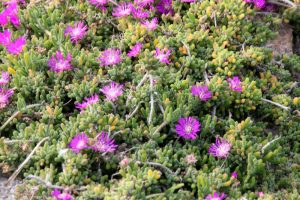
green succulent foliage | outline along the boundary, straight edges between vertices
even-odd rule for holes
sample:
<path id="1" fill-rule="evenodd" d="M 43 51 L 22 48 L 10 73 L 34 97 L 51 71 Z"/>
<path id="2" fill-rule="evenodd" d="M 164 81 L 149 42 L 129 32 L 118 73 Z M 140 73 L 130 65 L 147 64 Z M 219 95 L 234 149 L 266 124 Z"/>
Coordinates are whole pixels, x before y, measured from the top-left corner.
<path id="1" fill-rule="evenodd" d="M 256 10 L 242 0 L 205 0 L 194 3 L 183 3 L 179 0 L 173 0 L 174 15 L 159 15 L 159 25 L 155 31 L 149 31 L 137 20 L 130 16 L 123 18 L 112 18 L 111 12 L 114 5 L 110 2 L 105 13 L 83 0 L 56 0 L 46 4 L 32 1 L 28 6 L 20 6 L 19 14 L 22 25 L 17 29 L 9 25 L 13 39 L 26 34 L 28 43 L 19 56 L 9 54 L 2 46 L 0 52 L 0 70 L 10 72 L 11 80 L 7 87 L 15 90 L 8 106 L 0 110 L 0 167 L 4 173 L 12 173 L 27 157 L 39 142 L 44 139 L 20 173 L 25 182 L 16 190 L 16 198 L 27 197 L 37 199 L 51 199 L 52 188 L 63 188 L 79 200 L 94 199 L 202 199 L 215 192 L 226 193 L 229 199 L 258 199 L 257 191 L 265 191 L 264 199 L 297 199 L 300 191 L 300 160 L 299 89 L 295 83 L 299 74 L 300 58 L 296 55 L 274 57 L 271 49 L 263 46 L 276 35 L 277 28 L 283 19 L 290 19 L 295 25 L 298 19 L 296 10 L 281 10 L 278 16 L 267 15 L 257 19 Z M 119 145 L 114 153 L 98 153 L 89 148 L 76 153 L 69 148 L 69 143 L 76 134 L 83 132 L 93 141 L 104 130 Z M 178 136 L 175 129 L 178 118 L 193 116 L 201 122 L 201 129 L 196 140 L 187 140 Z M 73 70 L 57 73 L 49 70 L 48 61 L 59 50 L 64 55 L 71 54 Z M 229 156 L 225 159 L 217 159 L 207 152 L 218 136 L 227 139 L 232 145 Z M 99 66 L 98 59 L 102 51 L 109 48 L 119 48 L 122 52 L 122 61 L 114 66 Z M 81 20 L 89 28 L 84 38 L 75 44 L 63 33 L 67 26 L 71 25 Z M 123 84 L 125 92 L 114 102 L 108 102 L 100 89 L 112 81 Z M 203 101 L 191 94 L 192 85 L 207 85 L 213 96 L 209 101 Z M 93 94 L 99 94 L 99 102 L 81 111 L 74 106 Z M 170 64 L 161 63 L 154 56 L 156 48 L 171 50 Z M 231 91 L 227 78 L 237 76 L 241 79 L 242 92 Z M 138 42 L 143 43 L 143 49 L 136 58 L 128 58 L 125 53 Z M 238 173 L 237 179 L 231 175 L 234 170 Z M 158 15 L 151 11 L 151 18 Z M 273 104 L 267 102 L 262 99 L 271 100 Z M 195 161 L 188 161 L 190 155 Z M 287 109 L 274 105 L 279 104 Z"/>

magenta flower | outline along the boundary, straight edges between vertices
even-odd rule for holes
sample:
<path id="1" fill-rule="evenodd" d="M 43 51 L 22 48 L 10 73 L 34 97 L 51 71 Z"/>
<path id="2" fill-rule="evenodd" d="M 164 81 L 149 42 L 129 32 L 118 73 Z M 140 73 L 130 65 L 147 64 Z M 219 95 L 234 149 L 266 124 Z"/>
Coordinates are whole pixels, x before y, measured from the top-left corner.
<path id="1" fill-rule="evenodd" d="M 193 96 L 195 96 L 199 97 L 201 101 L 208 101 L 210 98 L 211 100 L 212 94 L 209 90 L 208 86 L 201 86 L 193 85 L 191 89 L 191 92 Z"/>
<path id="2" fill-rule="evenodd" d="M 253 0 L 244 0 L 244 2 L 249 3 L 253 3 Z"/>
<path id="3" fill-rule="evenodd" d="M 73 199 L 72 195 L 66 192 L 61 193 L 58 189 L 54 189 L 51 194 L 51 196 L 57 199 L 58 200 L 73 200 Z"/>
<path id="4" fill-rule="evenodd" d="M 225 139 L 221 139 L 217 138 L 216 141 L 216 143 L 211 145 L 209 149 L 209 154 L 210 154 L 215 157 L 220 158 L 224 158 L 228 157 L 232 145 L 226 140 Z"/>
<path id="5" fill-rule="evenodd" d="M 93 95 L 84 99 L 85 100 L 81 103 L 76 103 L 75 106 L 77 109 L 83 110 L 90 105 L 96 104 L 99 100 L 99 96 L 96 94 L 94 95 Z"/>
<path id="6" fill-rule="evenodd" d="M 235 170 L 231 175 L 232 178 L 236 179 L 238 176 L 237 172 Z"/>
<path id="7" fill-rule="evenodd" d="M 96 6 L 97 8 L 101 8 L 105 6 L 107 4 L 107 0 L 89 0 L 89 3 L 92 5 Z"/>
<path id="8" fill-rule="evenodd" d="M 0 32 L 0 44 L 6 47 L 11 41 L 11 33 L 9 29 L 5 29 L 3 33 Z"/>
<path id="9" fill-rule="evenodd" d="M 147 28 L 148 31 L 152 31 L 156 29 L 158 25 L 158 20 L 156 17 L 151 20 L 146 20 L 140 23 L 143 25 Z"/>
<path id="10" fill-rule="evenodd" d="M 121 50 L 112 48 L 111 48 L 109 49 L 108 49 L 102 52 L 100 59 L 99 57 L 100 65 L 102 66 L 106 66 L 113 65 L 117 64 L 122 61 L 121 54 L 122 54 Z"/>
<path id="11" fill-rule="evenodd" d="M 0 109 L 2 109 L 6 107 L 9 103 L 10 96 L 11 97 L 14 93 L 15 92 L 11 89 L 7 90 L 7 89 L 0 88 Z"/>
<path id="12" fill-rule="evenodd" d="M 222 200 L 226 198 L 226 195 L 223 193 L 220 195 L 216 192 L 215 191 L 213 197 L 210 193 L 208 196 L 206 196 L 205 200 Z"/>
<path id="13" fill-rule="evenodd" d="M 127 52 L 127 56 L 130 57 L 136 57 L 140 52 L 143 46 L 142 43 L 137 43 L 137 44 L 133 46 L 129 52 L 128 54 Z"/>
<path id="14" fill-rule="evenodd" d="M 229 83 L 230 88 L 232 91 L 241 92 L 242 92 L 242 87 L 241 82 L 237 76 L 235 76 L 231 79 L 232 78 L 228 78 L 227 80 Z"/>
<path id="15" fill-rule="evenodd" d="M 10 77 L 8 72 L 2 71 L 0 81 L 0 86 L 3 85 L 5 85 L 9 83 Z"/>
<path id="16" fill-rule="evenodd" d="M 73 138 L 69 144 L 70 149 L 74 152 L 77 153 L 78 153 L 82 150 L 88 148 L 88 144 L 89 140 L 88 136 L 83 132 L 81 133 L 80 133 L 73 137 Z"/>
<path id="17" fill-rule="evenodd" d="M 179 119 L 177 124 L 175 128 L 177 133 L 179 136 L 184 138 L 187 139 L 195 140 L 197 136 L 197 134 L 200 130 L 200 127 L 201 125 L 199 121 L 193 117 L 188 117 L 186 118 L 181 118 Z"/>
<path id="18" fill-rule="evenodd" d="M 121 4 L 120 2 L 118 6 L 113 8 L 112 15 L 119 18 L 121 17 L 125 17 L 131 14 L 133 6 L 131 2 L 122 2 Z"/>
<path id="19" fill-rule="evenodd" d="M 5 9 L 1 12 L 0 17 L 0 25 L 3 26 L 8 25 L 6 24 L 10 21 L 14 26 L 18 27 L 20 24 L 19 17 L 18 19 L 17 13 L 18 15 L 18 10 L 17 3 L 15 2 L 10 2 Z"/>
<path id="20" fill-rule="evenodd" d="M 157 9 L 159 13 L 164 14 L 172 14 L 173 16 L 174 12 L 174 11 L 172 7 L 172 0 L 160 0 L 157 5 L 156 8 Z"/>
<path id="21" fill-rule="evenodd" d="M 98 152 L 105 153 L 110 152 L 114 152 L 116 150 L 117 146 L 114 139 L 110 139 L 108 134 L 103 131 L 97 135 L 95 143 L 91 146 L 92 149 Z"/>
<path id="22" fill-rule="evenodd" d="M 165 48 L 162 50 L 161 50 L 158 48 L 156 48 L 156 52 L 155 56 L 159 61 L 163 63 L 170 64 L 169 57 L 171 55 L 171 51 L 166 48 Z"/>
<path id="23" fill-rule="evenodd" d="M 53 56 L 49 59 L 48 64 L 50 68 L 50 70 L 55 71 L 53 72 L 59 73 L 73 69 L 70 63 L 72 59 L 72 57 L 70 53 L 68 54 L 66 58 L 64 57 L 60 51 L 58 51 L 55 56 Z"/>
<path id="24" fill-rule="evenodd" d="M 68 25 L 64 33 L 66 37 L 67 36 L 70 35 L 70 38 L 73 43 L 77 43 L 79 40 L 83 39 L 86 34 L 87 30 L 87 26 L 85 26 L 83 22 L 74 22 L 76 23 L 72 26 Z"/>
<path id="25" fill-rule="evenodd" d="M 13 3 L 17 4 L 20 3 L 25 4 L 26 3 L 25 0 L 11 0 L 3 3 L 4 5 L 15 4 Z"/>
<path id="26" fill-rule="evenodd" d="M 255 6 L 256 7 L 260 9 L 261 9 L 265 8 L 266 4 L 266 0 L 253 0 L 253 2 Z"/>
<path id="27" fill-rule="evenodd" d="M 18 38 L 13 42 L 11 42 L 6 46 L 7 52 L 11 54 L 18 55 L 23 51 L 23 47 L 25 46 L 26 42 L 25 36 L 24 38 L 23 36 Z"/>
<path id="28" fill-rule="evenodd" d="M 143 9 L 138 9 L 132 8 L 132 14 L 134 18 L 139 19 L 144 19 L 149 17 L 150 16 L 149 12 L 145 11 L 141 10 Z"/>
<path id="29" fill-rule="evenodd" d="M 138 6 L 142 8 L 147 7 L 145 6 L 152 5 L 154 2 L 154 0 L 134 0 L 134 3 Z"/>
<path id="30" fill-rule="evenodd" d="M 122 95 L 123 91 L 123 85 L 119 84 L 115 82 L 111 82 L 110 84 L 105 86 L 101 89 L 99 90 L 106 96 L 106 100 L 113 102 L 117 100 L 118 97 Z"/>

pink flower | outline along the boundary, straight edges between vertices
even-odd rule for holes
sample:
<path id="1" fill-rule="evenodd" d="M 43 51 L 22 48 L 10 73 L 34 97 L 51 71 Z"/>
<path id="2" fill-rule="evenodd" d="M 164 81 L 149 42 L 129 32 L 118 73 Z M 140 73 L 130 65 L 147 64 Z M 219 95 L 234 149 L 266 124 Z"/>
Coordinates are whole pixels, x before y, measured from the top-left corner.
<path id="1" fill-rule="evenodd" d="M 17 15 L 18 13 L 18 9 L 17 4 L 16 2 L 12 2 L 8 4 L 7 5 L 7 6 L 2 12 L 0 15 L 0 25 L 3 26 L 7 25 L 7 24 L 9 20 L 14 26 L 18 27 L 20 24 L 20 23 L 19 19 Z"/>
<path id="2" fill-rule="evenodd" d="M 197 96 L 199 97 L 201 101 L 208 101 L 210 98 L 211 100 L 212 94 L 209 90 L 208 86 L 199 86 L 193 85 L 191 89 L 191 92 L 193 96 Z"/>
<path id="3" fill-rule="evenodd" d="M 93 95 L 87 98 L 86 97 L 82 103 L 76 103 L 75 106 L 77 109 L 83 110 L 90 105 L 96 104 L 99 100 L 99 96 L 96 94 L 94 95 Z"/>
<path id="4" fill-rule="evenodd" d="M 206 196 L 205 200 L 222 200 L 226 198 L 226 195 L 223 193 L 220 195 L 216 192 L 215 191 L 213 197 L 210 193 L 208 196 Z"/>
<path id="5" fill-rule="evenodd" d="M 9 29 L 5 29 L 3 33 L 0 32 L 0 44 L 6 47 L 11 41 L 11 33 Z"/>
<path id="6" fill-rule="evenodd" d="M 71 53 L 70 55 L 69 53 L 65 59 L 64 57 L 60 51 L 58 51 L 55 56 L 53 56 L 49 59 L 48 64 L 51 70 L 55 72 L 59 73 L 73 69 L 70 63 L 72 59 Z"/>
<path id="7" fill-rule="evenodd" d="M 232 178 L 236 179 L 238 176 L 237 172 L 235 170 L 231 175 Z"/>
<path id="8" fill-rule="evenodd" d="M 9 83 L 10 77 L 8 72 L 2 71 L 0 81 L 0 85 L 5 85 Z"/>
<path id="9" fill-rule="evenodd" d="M 216 143 L 211 145 L 209 149 L 209 154 L 210 154 L 215 157 L 220 158 L 224 158 L 228 157 L 232 145 L 226 140 L 225 139 L 221 139 L 217 138 L 216 141 Z"/>
<path id="10" fill-rule="evenodd" d="M 181 118 L 179 119 L 177 124 L 175 128 L 177 133 L 179 136 L 184 138 L 187 139 L 195 140 L 197 136 L 197 134 L 200 130 L 200 127 L 201 125 L 199 121 L 193 117 L 188 117 L 186 118 Z"/>
<path id="11" fill-rule="evenodd" d="M 111 82 L 109 85 L 105 86 L 101 89 L 99 90 L 106 96 L 106 100 L 113 102 L 117 100 L 117 98 L 123 94 L 123 85 L 121 85 L 115 82 Z"/>
<path id="12" fill-rule="evenodd" d="M 6 107 L 8 105 L 10 97 L 14 94 L 14 91 L 11 89 L 7 90 L 7 89 L 0 88 L 0 109 L 2 109 Z"/>
<path id="13" fill-rule="evenodd" d="M 264 195 L 264 193 L 262 192 L 258 192 L 258 197 L 262 198 Z"/>
<path id="14" fill-rule="evenodd" d="M 172 14 L 173 16 L 174 12 L 174 11 L 172 7 L 172 0 L 160 0 L 157 5 L 156 7 L 159 13 L 164 14 Z"/>
<path id="15" fill-rule="evenodd" d="M 143 25 L 147 28 L 148 31 L 152 31 L 156 29 L 158 25 L 158 20 L 156 17 L 151 20 L 146 20 L 140 23 Z"/>
<path id="16" fill-rule="evenodd" d="M 190 154 L 185 157 L 185 162 L 190 165 L 194 165 L 197 161 L 197 159 L 196 159 L 194 154 Z"/>
<path id="17" fill-rule="evenodd" d="M 117 146 L 114 139 L 110 139 L 108 134 L 103 131 L 97 135 L 95 143 L 91 146 L 92 149 L 98 152 L 104 153 L 113 152 L 116 150 Z"/>
<path id="18" fill-rule="evenodd" d="M 70 35 L 70 38 L 73 43 L 77 43 L 79 40 L 83 39 L 86 34 L 87 30 L 87 26 L 85 26 L 83 22 L 74 22 L 76 23 L 72 26 L 69 25 L 66 29 L 64 33 L 66 35 L 64 36 Z"/>
<path id="19" fill-rule="evenodd" d="M 235 76 L 231 79 L 232 78 L 228 78 L 227 80 L 229 84 L 229 86 L 232 91 L 241 92 L 242 92 L 242 87 L 241 82 L 237 76 Z"/>
<path id="20" fill-rule="evenodd" d="M 90 4 L 96 6 L 97 8 L 101 8 L 107 4 L 107 0 L 89 0 Z"/>
<path id="21" fill-rule="evenodd" d="M 105 66 L 114 65 L 122 61 L 121 56 L 121 50 L 112 48 L 111 48 L 109 49 L 108 49 L 102 52 L 100 59 L 99 57 L 100 64 L 101 66 Z"/>
<path id="22" fill-rule="evenodd" d="M 137 43 L 137 44 L 133 46 L 129 52 L 128 54 L 127 52 L 127 56 L 130 57 L 136 57 L 140 52 L 143 46 L 142 43 Z"/>
<path id="23" fill-rule="evenodd" d="M 8 52 L 11 54 L 18 55 L 23 51 L 23 47 L 25 46 L 26 42 L 25 36 L 24 38 L 23 36 L 18 38 L 13 42 L 9 43 L 6 47 Z"/>
<path id="24" fill-rule="evenodd" d="M 82 150 L 88 148 L 88 144 L 89 140 L 88 136 L 83 132 L 78 134 L 74 137 L 73 138 L 69 144 L 69 146 L 73 152 L 78 153 Z"/>
<path id="25" fill-rule="evenodd" d="M 132 11 L 133 6 L 131 2 L 122 2 L 121 4 L 120 2 L 118 6 L 113 8 L 112 15 L 119 18 L 121 17 L 125 17 L 130 15 Z"/>
<path id="26" fill-rule="evenodd" d="M 265 7 L 267 2 L 265 1 L 267 0 L 253 0 L 253 2 L 255 6 L 256 7 L 260 9 L 266 8 Z"/>
<path id="27" fill-rule="evenodd" d="M 138 9 L 132 8 L 132 13 L 133 17 L 137 19 L 142 19 L 147 18 L 151 15 L 146 11 L 141 10 L 143 9 Z"/>
<path id="28" fill-rule="evenodd" d="M 51 196 L 57 199 L 58 200 L 73 200 L 73 199 L 72 195 L 66 192 L 61 193 L 58 189 L 54 189 L 51 194 Z"/>
<path id="29" fill-rule="evenodd" d="M 120 161 L 119 165 L 121 168 L 126 167 L 129 165 L 130 159 L 126 156 Z"/>
<path id="30" fill-rule="evenodd" d="M 159 61 L 163 63 L 170 64 L 169 57 L 171 55 L 171 51 L 166 48 L 165 48 L 162 50 L 161 50 L 158 48 L 156 48 L 156 52 L 155 56 Z"/>

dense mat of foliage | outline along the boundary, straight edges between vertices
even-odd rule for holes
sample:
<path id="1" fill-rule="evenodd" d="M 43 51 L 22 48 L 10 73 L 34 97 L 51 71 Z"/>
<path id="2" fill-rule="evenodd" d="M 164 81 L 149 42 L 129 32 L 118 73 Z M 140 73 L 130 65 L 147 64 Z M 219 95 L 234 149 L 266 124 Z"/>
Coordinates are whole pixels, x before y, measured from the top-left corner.
<path id="1" fill-rule="evenodd" d="M 20 4 L 5 17 L 0 16 L 2 28 L 1 36 L 0 123 L 0 166 L 3 173 L 12 174 L 32 152 L 34 152 L 19 174 L 25 181 L 16 191 L 16 199 L 71 199 L 70 195 L 78 199 L 211 199 L 215 196 L 221 199 L 256 199 L 298 199 L 300 188 L 300 145 L 299 102 L 300 90 L 295 82 L 300 69 L 300 57 L 295 55 L 274 57 L 271 50 L 263 46 L 276 35 L 276 29 L 282 20 L 281 15 L 258 15 L 254 4 L 238 0 L 216 0 L 190 1 L 186 0 L 134 1 L 133 7 L 121 2 L 92 0 L 69 0 L 33 1 L 14 1 Z M 2 11 L 16 4 L 2 5 Z"/>

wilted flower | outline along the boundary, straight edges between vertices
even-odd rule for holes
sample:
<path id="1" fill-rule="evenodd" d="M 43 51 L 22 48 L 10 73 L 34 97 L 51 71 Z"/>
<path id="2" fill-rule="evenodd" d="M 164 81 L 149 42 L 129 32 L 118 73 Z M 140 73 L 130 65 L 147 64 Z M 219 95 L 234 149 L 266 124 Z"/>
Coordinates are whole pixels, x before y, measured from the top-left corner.
<path id="1" fill-rule="evenodd" d="M 0 88 L 0 109 L 2 109 L 6 107 L 8 105 L 10 97 L 14 94 L 14 91 L 11 89 L 8 90 L 3 88 Z"/>
<path id="2" fill-rule="evenodd" d="M 130 161 L 130 160 L 126 155 L 120 162 L 119 164 L 121 168 L 124 167 L 128 166 L 128 165 Z"/>
<path id="3" fill-rule="evenodd" d="M 190 154 L 185 157 L 185 162 L 190 165 L 191 164 L 192 165 L 196 163 L 197 161 L 197 159 L 196 159 L 194 154 Z"/>
<path id="4" fill-rule="evenodd" d="M 11 41 L 11 33 L 9 29 L 5 29 L 3 33 L 0 32 L 0 44 L 6 47 Z"/>
<path id="5" fill-rule="evenodd" d="M 216 143 L 211 145 L 209 149 L 209 154 L 213 155 L 215 157 L 222 158 L 226 158 L 229 154 L 230 149 L 231 151 L 231 146 L 232 146 L 227 140 L 223 139 L 216 138 Z"/>
<path id="6" fill-rule="evenodd" d="M 83 39 L 86 34 L 87 29 L 87 25 L 86 27 L 83 22 L 75 22 L 75 24 L 73 26 L 69 25 L 66 29 L 64 33 L 66 35 L 64 36 L 70 35 L 70 38 L 72 42 L 76 43 L 80 40 Z"/>
<path id="7" fill-rule="evenodd" d="M 119 84 L 115 82 L 111 82 L 110 84 L 105 86 L 101 89 L 99 90 L 106 96 L 106 100 L 113 102 L 117 100 L 117 98 L 123 94 L 123 85 Z"/>
<path id="8" fill-rule="evenodd" d="M 188 139 L 195 140 L 197 136 L 197 132 L 201 131 L 200 130 L 200 127 L 201 125 L 199 121 L 193 117 L 188 117 L 186 118 L 181 118 L 179 119 L 177 124 L 175 128 L 178 135 L 186 139 Z"/>
<path id="9" fill-rule="evenodd" d="M 133 6 L 131 2 L 121 2 L 123 3 L 119 3 L 119 5 L 113 8 L 112 15 L 119 18 L 122 17 L 124 17 L 130 15 L 132 11 Z"/>
<path id="10" fill-rule="evenodd" d="M 9 83 L 10 77 L 8 72 L 3 71 L 1 72 L 0 85 L 7 85 L 5 84 Z"/>
<path id="11" fill-rule="evenodd" d="M 209 90 L 208 86 L 201 86 L 193 85 L 191 89 L 191 92 L 193 96 L 196 96 L 200 98 L 200 100 L 204 101 L 208 101 L 210 98 L 211 100 L 212 94 Z"/>
<path id="12" fill-rule="evenodd" d="M 25 37 L 21 36 L 23 37 L 20 37 L 13 42 L 10 42 L 6 47 L 7 51 L 11 54 L 17 55 L 21 53 L 23 50 L 24 45 L 26 44 L 26 40 Z"/>
<path id="13" fill-rule="evenodd" d="M 69 146 L 73 152 L 78 153 L 82 150 L 86 148 L 88 148 L 88 144 L 89 140 L 88 136 L 83 132 L 81 133 L 80 133 L 75 136 L 74 136 L 69 145 Z"/>
<path id="14" fill-rule="evenodd" d="M 122 61 L 121 56 L 121 50 L 112 48 L 108 49 L 104 51 L 103 51 L 99 59 L 100 63 L 101 66 L 105 66 L 114 65 Z"/>
<path id="15" fill-rule="evenodd" d="M 61 193 L 58 189 L 54 189 L 51 194 L 51 196 L 56 198 L 58 200 L 73 200 L 73 199 L 72 195 L 66 192 Z"/>
<path id="16" fill-rule="evenodd" d="M 132 14 L 134 18 L 139 19 L 144 19 L 149 17 L 150 16 L 149 12 L 145 11 L 144 11 L 141 9 L 132 8 Z"/>
<path id="17" fill-rule="evenodd" d="M 114 139 L 110 139 L 108 135 L 108 134 L 103 131 L 97 135 L 96 140 L 92 146 L 90 147 L 94 150 L 98 152 L 105 153 L 110 152 L 114 152 L 116 150 L 117 146 Z"/>
<path id="18" fill-rule="evenodd" d="M 215 191 L 213 197 L 210 193 L 208 196 L 206 196 L 205 200 L 222 200 L 226 198 L 226 195 L 223 193 L 220 195 L 216 192 Z"/>
<path id="19" fill-rule="evenodd" d="M 93 95 L 84 99 L 85 100 L 81 103 L 76 103 L 75 106 L 77 109 L 83 110 L 90 105 L 96 104 L 99 100 L 99 96 L 96 94 L 94 95 Z"/>
<path id="20" fill-rule="evenodd" d="M 64 57 L 60 51 L 58 51 L 55 56 L 53 56 L 49 59 L 48 64 L 51 70 L 55 72 L 60 73 L 64 71 L 71 70 L 72 68 L 71 64 L 70 63 L 72 59 L 71 53 L 70 55 L 69 53 L 65 59 Z"/>
<path id="21" fill-rule="evenodd" d="M 170 64 L 169 57 L 171 55 L 171 51 L 166 48 L 165 48 L 162 50 L 161 50 L 158 48 L 156 48 L 156 51 L 155 56 L 159 61 L 163 63 Z"/>
<path id="22" fill-rule="evenodd" d="M 148 31 L 152 31 L 156 29 L 158 25 L 158 20 L 156 17 L 151 20 L 146 20 L 140 23 L 143 25 L 147 28 Z"/>
<path id="23" fill-rule="evenodd" d="M 140 52 L 143 46 L 142 43 L 137 43 L 137 44 L 133 46 L 129 52 L 128 54 L 127 52 L 127 56 L 130 57 L 136 57 Z"/>
<path id="24" fill-rule="evenodd" d="M 174 11 L 172 7 L 172 0 L 160 0 L 157 5 L 156 7 L 159 13 L 164 14 L 174 14 Z"/>
<path id="25" fill-rule="evenodd" d="M 231 90 L 234 91 L 238 92 L 242 92 L 242 87 L 241 82 L 239 78 L 240 77 L 234 76 L 232 79 L 230 78 L 227 79 L 228 82 Z"/>

